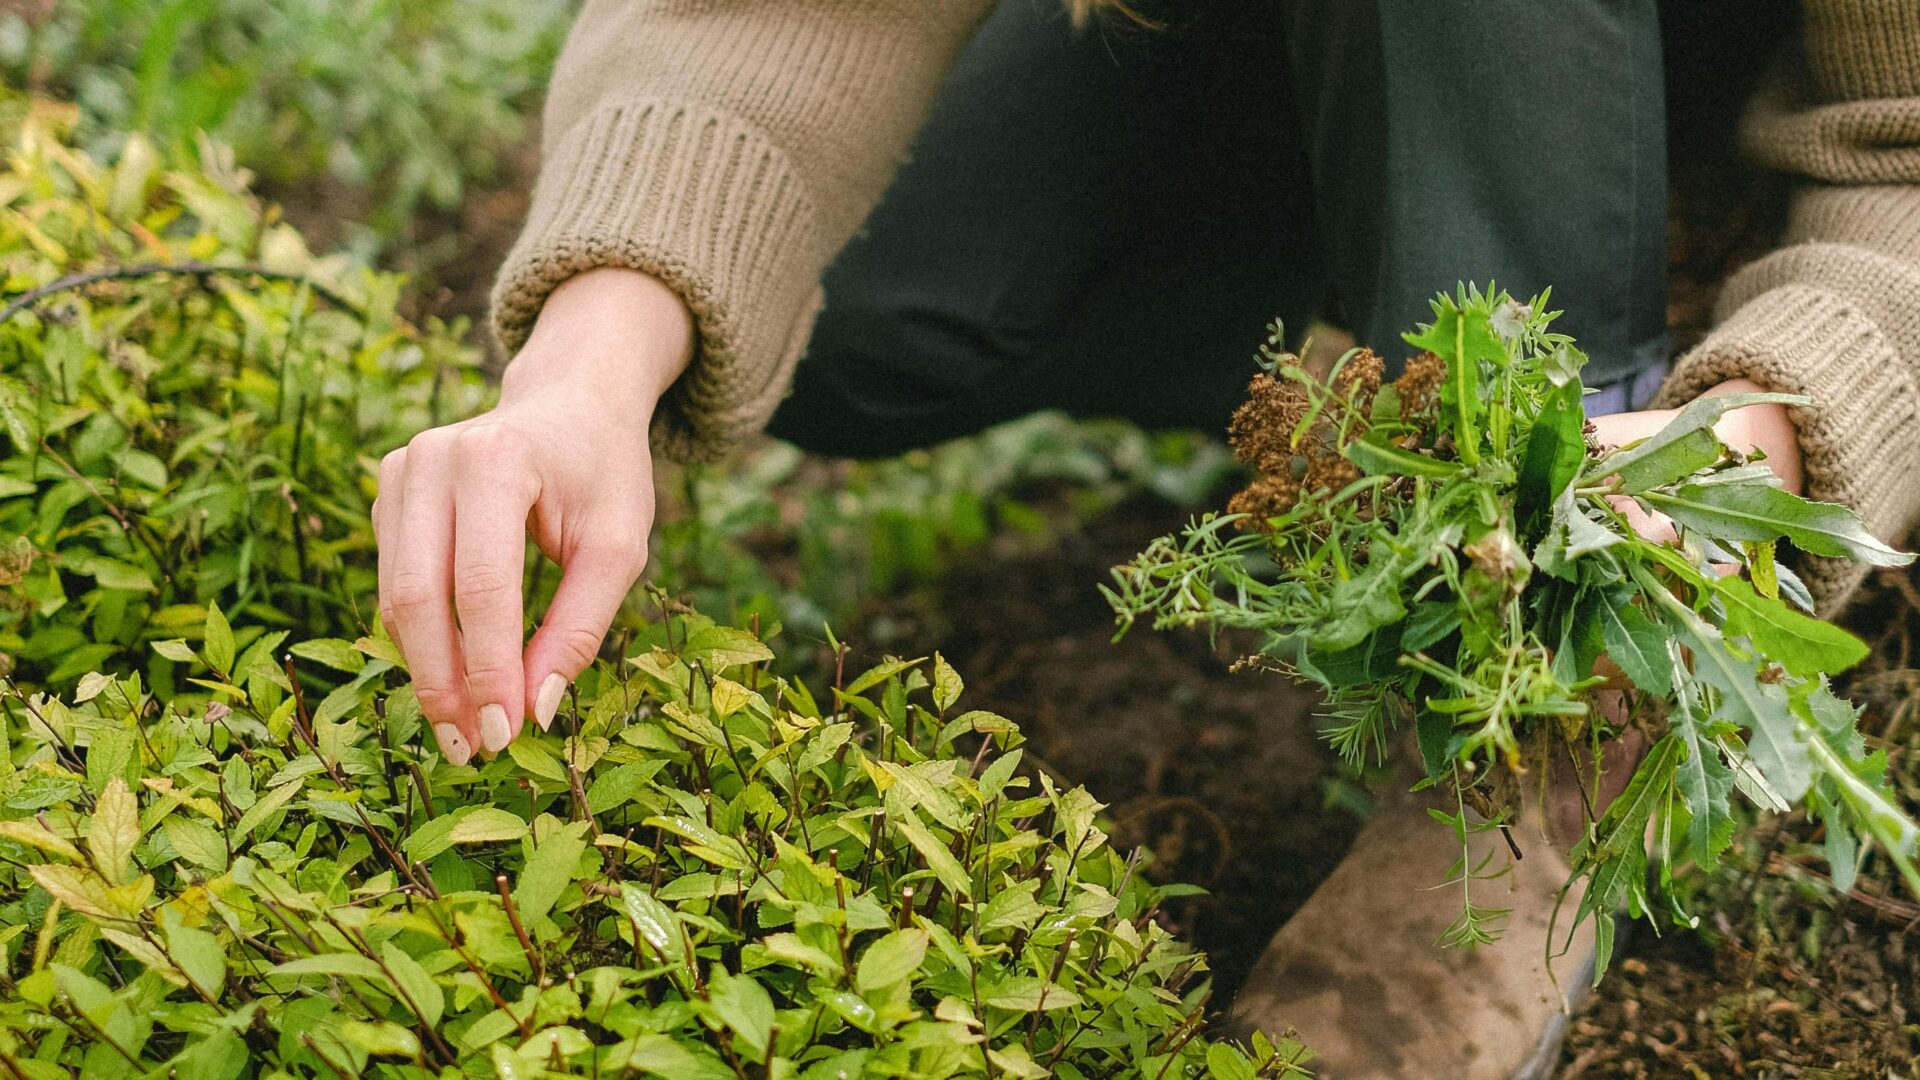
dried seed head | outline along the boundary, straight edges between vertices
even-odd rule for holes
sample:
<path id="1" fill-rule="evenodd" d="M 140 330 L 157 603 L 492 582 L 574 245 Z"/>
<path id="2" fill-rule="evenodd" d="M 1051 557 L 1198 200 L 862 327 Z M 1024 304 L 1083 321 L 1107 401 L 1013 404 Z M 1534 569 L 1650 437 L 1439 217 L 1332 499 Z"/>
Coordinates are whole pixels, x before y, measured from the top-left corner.
<path id="1" fill-rule="evenodd" d="M 1341 397 L 1351 399 L 1364 417 L 1380 387 L 1384 371 L 1383 360 L 1370 349 L 1361 348 L 1344 363 L 1333 376 L 1333 387 Z"/>
<path id="2" fill-rule="evenodd" d="M 1424 352 L 1408 361 L 1402 374 L 1393 384 L 1401 402 L 1403 416 L 1410 417 L 1430 410 L 1437 402 L 1437 390 L 1445 378 L 1446 366 L 1443 360 L 1431 352 Z"/>

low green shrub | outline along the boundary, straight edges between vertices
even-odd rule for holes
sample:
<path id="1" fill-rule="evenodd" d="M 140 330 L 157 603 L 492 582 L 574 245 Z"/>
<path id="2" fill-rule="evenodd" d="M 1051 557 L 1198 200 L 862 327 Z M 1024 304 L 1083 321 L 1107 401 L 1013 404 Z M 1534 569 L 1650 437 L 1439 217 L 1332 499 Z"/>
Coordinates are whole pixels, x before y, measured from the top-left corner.
<path id="1" fill-rule="evenodd" d="M 1219 1080 L 1300 1075 L 1301 1048 L 1256 1037 L 1251 1054 L 1200 1037 L 1207 999 L 1205 958 L 1175 941 L 1154 917 L 1157 902 L 1183 889 L 1156 886 L 1106 842 L 1091 795 L 1022 774 L 1019 732 L 1001 716 L 955 710 L 963 682 L 943 661 L 888 660 L 821 697 L 767 672 L 774 653 L 756 636 L 689 615 L 648 630 L 624 668 L 600 667 L 547 736 L 531 730 L 496 760 L 455 768 L 424 747 L 418 706 L 385 639 L 306 641 L 282 665 L 277 633 L 242 649 L 215 608 L 195 650 L 182 640 L 155 647 L 197 671 L 205 702 L 161 704 L 133 677 L 86 676 L 71 699 L 7 695 L 0 777 L 0 941 L 7 984 L 0 1010 L 0 1063 L 21 1077 L 143 1074 L 196 1077 L 655 1075 L 670 1077 L 1213 1077 Z M 299 667 L 334 669 L 342 684 L 309 707 Z"/>
<path id="2" fill-rule="evenodd" d="M 197 633 L 214 601 L 250 633 L 273 626 L 309 636 L 358 636 L 372 620 L 374 549 L 368 516 L 378 456 L 426 425 L 458 418 L 477 407 L 486 390 L 458 326 L 411 327 L 393 316 L 402 281 L 308 253 L 301 239 L 216 162 L 174 168 L 137 138 L 112 165 L 99 165 L 69 145 L 72 109 L 17 99 L 6 103 L 9 154 L 0 175 L 0 271 L 9 295 L 0 329 L 0 597 L 0 666 L 31 682 L 67 683 L 89 670 L 148 668 L 149 683 L 166 696 L 175 688 L 169 662 L 152 655 L 147 641 Z"/>

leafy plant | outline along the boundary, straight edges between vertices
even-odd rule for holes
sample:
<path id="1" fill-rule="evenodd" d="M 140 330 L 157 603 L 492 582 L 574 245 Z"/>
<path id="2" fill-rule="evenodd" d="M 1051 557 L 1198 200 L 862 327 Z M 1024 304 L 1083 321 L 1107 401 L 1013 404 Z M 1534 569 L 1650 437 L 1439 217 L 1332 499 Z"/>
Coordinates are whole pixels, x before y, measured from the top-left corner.
<path id="1" fill-rule="evenodd" d="M 1648 829 L 1662 869 L 1682 854 L 1710 866 L 1732 839 L 1734 790 L 1768 811 L 1802 806 L 1824 824 L 1833 876 L 1844 890 L 1871 849 L 1883 852 L 1920 896 L 1913 859 L 1920 832 L 1884 785 L 1885 754 L 1864 747 L 1853 707 L 1830 692 L 1826 679 L 1867 655 L 1862 641 L 1812 616 L 1808 592 L 1775 551 L 1781 540 L 1809 554 L 1901 566 L 1913 560 L 1876 540 L 1847 508 L 1811 502 L 1783 490 L 1771 470 L 1726 448 L 1712 429 L 1726 411 L 1761 402 L 1807 403 L 1785 394 L 1740 394 L 1696 400 L 1654 437 L 1604 453 L 1587 443 L 1578 374 L 1584 358 L 1568 337 L 1551 332 L 1546 295 L 1523 304 L 1502 293 L 1465 288 L 1434 303 L 1434 322 L 1405 337 L 1420 353 L 1396 381 L 1383 382 L 1381 359 L 1363 349 L 1347 354 L 1323 383 L 1280 349 L 1277 327 L 1232 433 L 1237 453 L 1262 474 L 1221 516 L 1210 516 L 1119 569 L 1110 597 L 1124 625 L 1146 614 L 1158 625 L 1242 626 L 1268 632 L 1272 664 L 1325 688 L 1331 708 L 1327 735 L 1350 761 L 1381 753 L 1390 729 L 1412 722 L 1430 784 L 1451 790 L 1457 811 L 1443 816 L 1458 839 L 1506 820 L 1520 773 L 1584 747 L 1594 755 L 1631 725 L 1657 736 L 1620 796 L 1596 808 L 1570 855 L 1575 876 L 1588 882 L 1576 917 L 1597 918 L 1601 970 L 1610 955 L 1613 911 L 1648 912 Z M 1464 858 L 1455 873 L 1467 900 L 1447 940 L 1469 946 L 1495 934 L 1498 913 L 1477 906 L 1470 888 L 1481 868 Z M 1629 502 L 1674 520 L 1680 542 L 1666 546 L 1636 534 L 1624 512 Z M 1596 711 L 1590 693 L 1607 686 L 1628 692 L 1625 716 Z"/>
<path id="2" fill-rule="evenodd" d="M 7 451 L 0 464 L 0 664 L 32 682 L 68 683 L 87 671 L 149 664 L 150 686 L 173 693 L 172 662 L 149 652 L 149 640 L 197 635 L 214 601 L 236 616 L 244 645 L 265 630 L 309 636 L 358 635 L 371 619 L 375 559 L 368 515 L 377 457 L 426 425 L 464 416 L 485 391 L 460 325 L 414 328 L 394 318 L 401 280 L 310 255 L 300 238 L 215 161 L 175 169 L 137 136 L 108 167 L 68 146 L 72 109 L 10 99 L 11 152 L 0 176 L 0 268 L 11 296 L 0 312 L 0 420 Z"/>
<path id="3" fill-rule="evenodd" d="M 1106 842 L 1091 795 L 1022 773 L 1018 730 L 995 714 L 957 711 L 963 681 L 943 660 L 888 660 L 835 686 L 829 699 L 766 672 L 774 653 L 756 636 L 689 615 L 649 628 L 624 666 L 597 668 L 549 736 L 530 731 L 494 761 L 453 768 L 432 751 L 390 641 L 307 640 L 282 662 L 267 639 L 240 649 L 218 608 L 210 610 L 198 650 L 174 640 L 155 648 L 199 671 L 204 700 L 159 703 L 134 676 L 87 675 L 71 699 L 7 694 L 0 769 L 0 937 L 6 988 L 0 1007 L 0 1063 L 22 1077 L 166 1073 L 215 1080 L 239 1076 L 656 1075 L 671 1077 L 1276 1077 L 1301 1074 L 1299 1046 L 1255 1037 L 1251 1054 L 1200 1037 L 1207 996 L 1204 958 L 1170 938 L 1153 909 L 1179 887 L 1156 887 Z M 310 708 L 298 666 L 333 668 L 341 684 Z"/>

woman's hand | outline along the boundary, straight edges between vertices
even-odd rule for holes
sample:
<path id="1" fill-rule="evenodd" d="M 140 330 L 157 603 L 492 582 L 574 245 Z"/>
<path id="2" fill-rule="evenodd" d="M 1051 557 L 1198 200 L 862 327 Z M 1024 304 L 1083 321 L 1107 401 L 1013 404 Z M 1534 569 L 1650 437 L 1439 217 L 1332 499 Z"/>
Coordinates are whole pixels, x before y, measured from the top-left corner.
<path id="1" fill-rule="evenodd" d="M 1765 404 L 1736 409 L 1723 416 L 1715 427 L 1716 434 L 1729 448 L 1749 455 L 1763 451 L 1766 463 L 1780 478 L 1786 489 L 1798 493 L 1804 488 L 1804 472 L 1795 429 L 1784 404 Z M 1653 436 L 1677 415 L 1678 410 L 1648 410 L 1599 416 L 1592 419 L 1597 441 L 1605 448 L 1616 447 Z M 1633 498 L 1616 498 L 1615 505 L 1641 535 L 1658 542 L 1672 542 L 1676 536 L 1671 522 L 1663 515 L 1648 515 Z M 1748 380 L 1734 380 L 1715 386 L 1702 396 L 1762 392 L 1766 389 Z"/>
<path id="2" fill-rule="evenodd" d="M 499 752 L 520 732 L 529 713 L 543 728 L 550 724 L 566 687 L 595 657 L 621 602 L 645 565 L 655 502 L 648 432 L 657 401 L 690 362 L 693 320 L 681 300 L 658 280 L 632 270 L 597 269 L 570 279 L 548 297 L 530 337 L 505 373 L 498 407 L 473 419 L 425 432 L 383 459 L 373 518 L 378 545 L 380 615 L 407 660 L 421 706 L 447 759 L 464 765 L 476 750 Z M 564 571 L 546 620 L 523 650 L 523 571 L 526 535 Z"/>

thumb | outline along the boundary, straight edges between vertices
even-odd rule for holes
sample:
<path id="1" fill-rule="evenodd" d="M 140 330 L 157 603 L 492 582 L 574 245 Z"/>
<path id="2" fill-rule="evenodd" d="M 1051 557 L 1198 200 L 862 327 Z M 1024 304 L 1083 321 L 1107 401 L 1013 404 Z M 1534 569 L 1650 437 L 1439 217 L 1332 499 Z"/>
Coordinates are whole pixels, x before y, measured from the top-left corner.
<path id="1" fill-rule="evenodd" d="M 584 544 L 563 567 L 563 576 L 545 618 L 530 642 L 524 657 L 528 713 L 543 730 L 549 729 L 567 686 L 594 661 L 623 600 L 645 565 L 645 544 Z"/>

